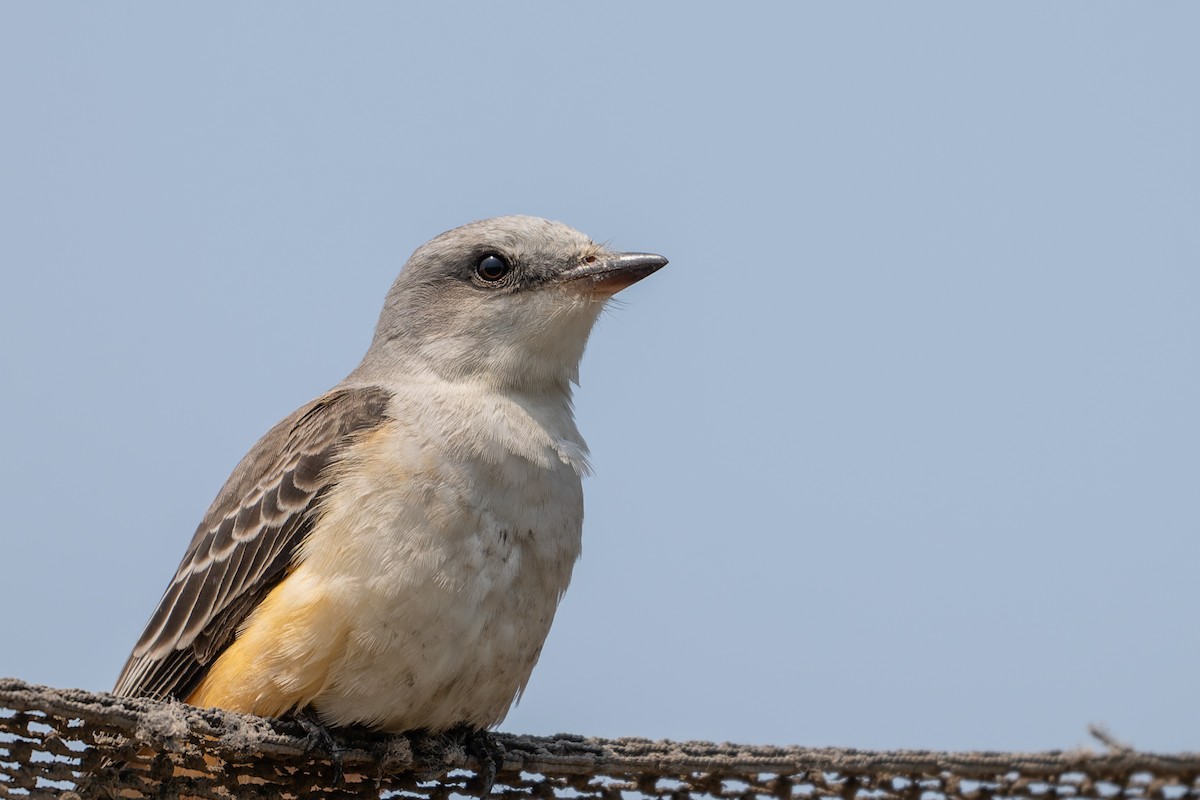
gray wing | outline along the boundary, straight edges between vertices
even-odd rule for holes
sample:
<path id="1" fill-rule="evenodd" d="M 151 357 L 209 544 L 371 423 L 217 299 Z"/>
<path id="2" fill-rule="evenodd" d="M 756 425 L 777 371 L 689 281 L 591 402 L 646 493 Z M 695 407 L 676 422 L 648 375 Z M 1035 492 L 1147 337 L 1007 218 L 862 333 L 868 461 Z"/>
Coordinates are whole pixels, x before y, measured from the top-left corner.
<path id="1" fill-rule="evenodd" d="M 268 592 L 286 575 L 301 541 L 312 527 L 320 501 L 331 486 L 329 468 L 355 435 L 381 424 L 390 394 L 385 389 L 373 387 L 333 391 L 297 410 L 259 440 L 233 472 L 201 522 L 174 577 L 115 684 L 116 695 L 186 698 L 202 679 L 210 663 L 231 643 L 239 626 Z"/>

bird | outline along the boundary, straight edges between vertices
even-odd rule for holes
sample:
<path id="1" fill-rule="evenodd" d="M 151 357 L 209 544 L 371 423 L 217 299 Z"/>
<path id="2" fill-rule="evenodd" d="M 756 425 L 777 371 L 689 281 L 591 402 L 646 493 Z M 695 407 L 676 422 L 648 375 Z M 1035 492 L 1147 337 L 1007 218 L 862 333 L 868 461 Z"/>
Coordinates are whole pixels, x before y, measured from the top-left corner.
<path id="1" fill-rule="evenodd" d="M 210 506 L 114 686 L 114 694 L 166 699 L 270 717 L 309 713 L 323 729 L 357 725 L 384 732 L 486 730 L 499 724 L 526 686 L 581 551 L 584 477 L 590 472 L 587 446 L 574 421 L 572 396 L 586 342 L 610 297 L 669 263 L 660 254 L 613 251 L 564 224 L 526 215 L 480 220 L 443 233 L 416 249 L 391 285 L 366 355 L 343 381 L 278 422 L 246 453 Z"/>

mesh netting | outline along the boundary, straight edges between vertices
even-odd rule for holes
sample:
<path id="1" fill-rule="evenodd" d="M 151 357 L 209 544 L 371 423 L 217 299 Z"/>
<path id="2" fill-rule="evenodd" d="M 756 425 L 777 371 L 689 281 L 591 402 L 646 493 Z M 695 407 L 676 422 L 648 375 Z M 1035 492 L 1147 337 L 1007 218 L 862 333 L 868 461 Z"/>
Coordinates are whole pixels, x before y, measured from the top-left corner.
<path id="1" fill-rule="evenodd" d="M 478 789 L 476 760 L 455 737 L 339 732 L 334 746 L 340 754 L 342 776 L 336 780 L 329 749 L 316 745 L 296 723 L 195 708 L 181 704 L 33 686 L 11 679 L 0 679 L 0 797 L 273 798 L 414 797 L 445 798 L 454 793 L 472 794 Z M 692 798 L 838 798 L 848 800 L 979 800 L 1075 798 L 1173 800 L 1200 798 L 1200 754 L 1156 755 L 1110 745 L 1108 752 L 1084 750 L 1036 753 L 897 751 L 891 752 L 653 741 L 638 739 L 599 740 L 573 736 L 537 737 L 497 734 L 505 753 L 492 796 L 518 798 Z"/>

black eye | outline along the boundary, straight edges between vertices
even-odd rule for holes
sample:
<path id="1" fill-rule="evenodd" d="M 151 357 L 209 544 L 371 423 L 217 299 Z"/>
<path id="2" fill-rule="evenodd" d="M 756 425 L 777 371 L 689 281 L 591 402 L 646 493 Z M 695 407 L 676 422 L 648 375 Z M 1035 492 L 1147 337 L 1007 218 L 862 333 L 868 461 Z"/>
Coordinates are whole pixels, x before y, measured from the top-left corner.
<path id="1" fill-rule="evenodd" d="M 494 254 L 490 254 L 481 259 L 476 268 L 476 274 L 482 281 L 493 283 L 501 280 L 510 272 L 511 268 L 509 264 L 502 258 Z"/>

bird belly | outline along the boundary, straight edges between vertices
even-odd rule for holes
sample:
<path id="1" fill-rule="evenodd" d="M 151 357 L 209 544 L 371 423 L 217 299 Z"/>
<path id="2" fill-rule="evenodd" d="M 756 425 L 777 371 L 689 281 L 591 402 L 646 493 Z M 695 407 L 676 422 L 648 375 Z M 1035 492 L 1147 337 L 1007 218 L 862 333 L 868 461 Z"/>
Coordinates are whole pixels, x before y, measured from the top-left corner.
<path id="1" fill-rule="evenodd" d="M 578 475 L 566 464 L 539 465 L 513 455 L 493 461 L 434 459 L 413 441 L 385 429 L 351 451 L 338 482 L 327 497 L 314 531 L 302 546 L 299 566 L 269 594 L 210 674 L 217 674 L 222 660 L 238 667 L 237 690 L 248 696 L 241 710 L 277 714 L 291 707 L 312 706 L 327 725 L 362 724 L 391 731 L 418 729 L 441 731 L 460 724 L 481 728 L 498 724 L 529 679 L 580 550 L 582 492 Z"/>

